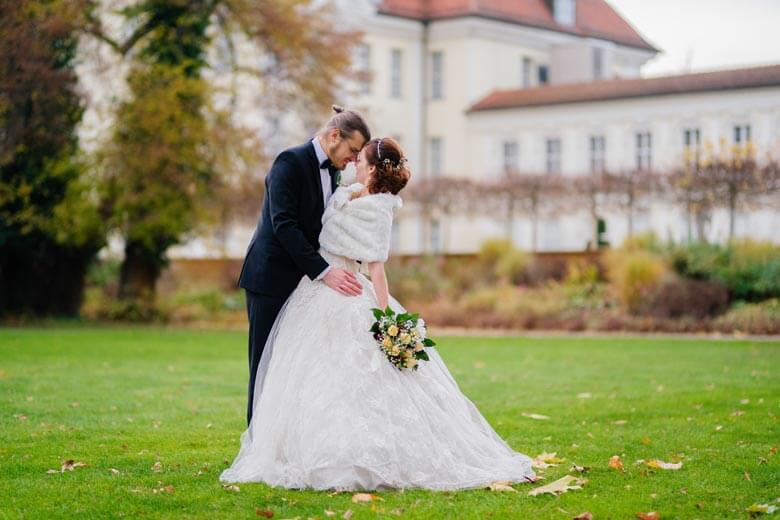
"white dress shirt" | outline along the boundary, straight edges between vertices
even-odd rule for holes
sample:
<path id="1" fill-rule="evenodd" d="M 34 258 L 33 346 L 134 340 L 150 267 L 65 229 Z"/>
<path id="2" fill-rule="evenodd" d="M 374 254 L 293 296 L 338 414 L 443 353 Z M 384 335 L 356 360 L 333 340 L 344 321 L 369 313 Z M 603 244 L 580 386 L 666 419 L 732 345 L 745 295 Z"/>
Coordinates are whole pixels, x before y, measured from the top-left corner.
<path id="1" fill-rule="evenodd" d="M 322 187 L 323 199 L 323 207 L 327 207 L 328 201 L 332 195 L 330 174 L 327 168 L 325 169 L 320 169 L 320 178 Z M 319 165 L 328 158 L 326 153 L 320 143 L 319 137 L 315 136 L 312 141 L 317 159 Z M 320 280 L 328 273 L 331 267 L 327 266 L 314 280 Z"/>

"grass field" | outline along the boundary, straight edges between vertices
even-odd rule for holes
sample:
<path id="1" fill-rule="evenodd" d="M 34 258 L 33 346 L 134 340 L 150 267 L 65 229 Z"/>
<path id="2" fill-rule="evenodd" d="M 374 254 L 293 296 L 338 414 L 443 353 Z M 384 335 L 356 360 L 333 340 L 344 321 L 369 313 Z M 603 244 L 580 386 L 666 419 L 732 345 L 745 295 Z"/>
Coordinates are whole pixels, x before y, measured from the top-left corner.
<path id="1" fill-rule="evenodd" d="M 224 489 L 216 477 L 235 455 L 244 425 L 246 366 L 244 333 L 146 329 L 77 328 L 0 330 L 0 518 L 44 518 L 80 516 L 85 518 L 128 517 L 258 518 L 257 512 L 272 511 L 275 518 L 327 518 L 326 509 L 339 519 L 350 509 L 355 518 L 571 518 L 587 510 L 597 518 L 634 518 L 637 512 L 659 511 L 661 518 L 747 518 L 746 508 L 756 503 L 780 505 L 780 424 L 780 342 L 714 341 L 694 339 L 500 338 L 439 337 L 439 350 L 462 388 L 512 447 L 531 456 L 553 451 L 566 461 L 543 471 L 545 481 L 515 486 L 517 493 L 480 490 L 451 493 L 416 491 L 377 493 L 381 499 L 370 504 L 353 503 L 351 494 L 280 490 L 259 484 L 241 485 L 239 491 Z M 590 467 L 584 488 L 558 496 L 528 496 L 528 490 L 570 473 L 571 463 Z M 681 470 L 662 470 L 634 464 L 639 459 L 683 462 Z M 607 466 L 611 456 L 620 455 L 625 468 L 622 472 Z M 60 473 L 63 461 L 70 459 L 87 465 Z M 548 420 L 529 419 L 523 413 L 544 414 Z"/>

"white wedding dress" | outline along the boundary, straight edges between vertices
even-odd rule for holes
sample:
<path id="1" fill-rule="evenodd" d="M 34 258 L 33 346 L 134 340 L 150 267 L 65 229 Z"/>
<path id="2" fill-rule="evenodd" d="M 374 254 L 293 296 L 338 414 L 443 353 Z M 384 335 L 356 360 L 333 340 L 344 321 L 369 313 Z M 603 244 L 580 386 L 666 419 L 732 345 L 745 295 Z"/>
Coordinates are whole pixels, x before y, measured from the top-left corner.
<path id="1" fill-rule="evenodd" d="M 385 358 L 369 331 L 375 318 L 369 308 L 378 306 L 372 285 L 358 262 L 387 260 L 393 211 L 402 204 L 400 197 L 389 194 L 369 195 L 350 201 L 350 194 L 363 186 L 336 189 L 323 216 L 320 252 L 330 265 L 355 272 L 364 289 L 361 296 L 345 297 L 322 283 L 303 277 L 276 319 L 260 363 L 254 396 L 252 423 L 242 435 L 240 451 L 231 466 L 220 475 L 221 482 L 261 482 L 286 488 L 362 490 L 412 488 L 451 490 L 482 487 L 496 481 L 526 482 L 534 478 L 530 457 L 512 450 L 496 433 L 460 389 L 433 346 L 426 349 L 431 361 L 421 361 L 418 371 L 399 371 Z M 392 297 L 389 304 L 398 313 L 405 309 Z"/>

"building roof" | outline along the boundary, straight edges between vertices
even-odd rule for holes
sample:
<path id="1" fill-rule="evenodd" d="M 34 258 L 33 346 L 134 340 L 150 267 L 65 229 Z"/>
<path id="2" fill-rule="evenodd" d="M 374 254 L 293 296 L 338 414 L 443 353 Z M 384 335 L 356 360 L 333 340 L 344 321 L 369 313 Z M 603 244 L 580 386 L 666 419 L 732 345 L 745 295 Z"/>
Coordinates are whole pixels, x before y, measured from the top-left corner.
<path id="1" fill-rule="evenodd" d="M 647 78 L 615 79 L 589 82 L 542 86 L 528 89 L 506 90 L 496 90 L 475 103 L 468 111 L 480 111 L 585 102 L 591 102 L 631 98 L 741 89 L 761 87 L 780 86 L 780 65 L 767 66 Z"/>
<path id="2" fill-rule="evenodd" d="M 633 47 L 658 52 L 656 48 L 648 42 L 604 0 L 576 0 L 576 23 L 572 27 L 559 24 L 555 21 L 551 7 L 552 3 L 547 0 L 381 0 L 378 13 L 425 21 L 470 16 L 475 16 L 584 36 L 598 38 Z"/>

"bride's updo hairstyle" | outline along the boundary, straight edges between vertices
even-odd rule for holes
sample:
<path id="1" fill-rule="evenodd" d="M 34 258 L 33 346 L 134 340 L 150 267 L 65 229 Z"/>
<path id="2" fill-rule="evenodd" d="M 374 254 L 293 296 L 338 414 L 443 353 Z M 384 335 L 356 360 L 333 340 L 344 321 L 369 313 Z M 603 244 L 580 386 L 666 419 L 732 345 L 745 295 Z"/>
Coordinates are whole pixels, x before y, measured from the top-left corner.
<path id="1" fill-rule="evenodd" d="M 368 164 L 376 167 L 376 172 L 369 178 L 367 187 L 370 193 L 390 193 L 395 195 L 402 190 L 410 179 L 411 173 L 407 166 L 407 161 L 398 143 L 393 138 L 386 137 L 370 140 L 365 146 L 365 156 Z"/>

